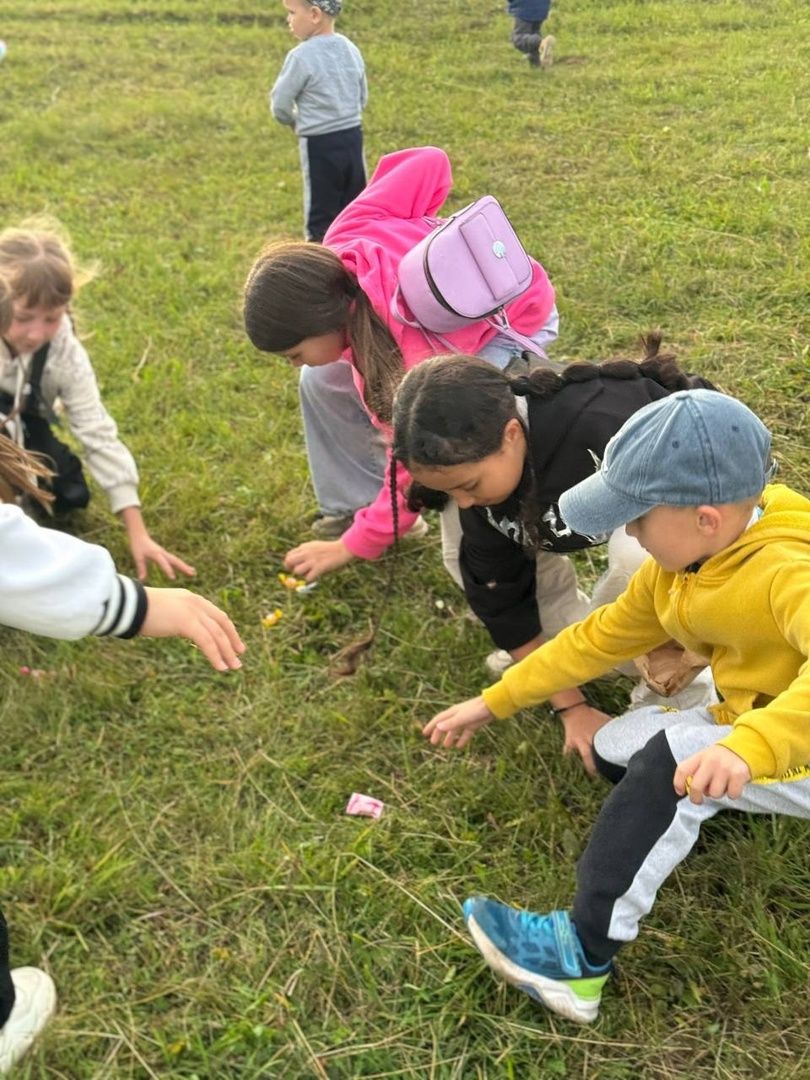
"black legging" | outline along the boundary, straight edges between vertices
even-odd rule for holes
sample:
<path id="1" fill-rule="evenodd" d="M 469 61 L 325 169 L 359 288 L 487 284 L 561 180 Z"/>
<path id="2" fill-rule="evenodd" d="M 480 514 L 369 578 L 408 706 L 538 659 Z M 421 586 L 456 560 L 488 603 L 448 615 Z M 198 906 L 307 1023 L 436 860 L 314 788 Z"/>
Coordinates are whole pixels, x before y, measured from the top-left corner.
<path id="1" fill-rule="evenodd" d="M 10 973 L 9 962 L 9 946 L 7 925 L 1 910 L 0 913 L 0 1028 L 4 1025 L 10 1014 L 15 1000 L 15 992 Z"/>

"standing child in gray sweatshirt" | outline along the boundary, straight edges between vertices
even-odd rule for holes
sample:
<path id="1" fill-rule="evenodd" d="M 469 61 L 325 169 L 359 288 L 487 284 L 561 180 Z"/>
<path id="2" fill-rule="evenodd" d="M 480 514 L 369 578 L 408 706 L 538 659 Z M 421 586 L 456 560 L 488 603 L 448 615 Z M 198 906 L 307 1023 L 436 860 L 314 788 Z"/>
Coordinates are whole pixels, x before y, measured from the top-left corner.
<path id="1" fill-rule="evenodd" d="M 362 191 L 366 182 L 362 137 L 361 116 L 367 100 L 367 85 L 363 59 L 357 47 L 344 36 L 335 32 L 334 22 L 342 7 L 342 0 L 283 0 L 290 32 L 302 43 L 290 51 L 270 94 L 271 113 L 277 121 L 293 128 L 298 136 L 303 177 L 305 232 L 306 239 L 319 242 L 338 213 Z"/>

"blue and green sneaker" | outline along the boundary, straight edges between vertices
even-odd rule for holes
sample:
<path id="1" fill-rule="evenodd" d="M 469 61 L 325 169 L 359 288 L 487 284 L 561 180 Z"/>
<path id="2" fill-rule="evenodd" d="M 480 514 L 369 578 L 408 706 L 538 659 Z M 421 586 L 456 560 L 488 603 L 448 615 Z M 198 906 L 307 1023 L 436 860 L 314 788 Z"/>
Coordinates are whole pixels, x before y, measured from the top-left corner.
<path id="1" fill-rule="evenodd" d="M 545 915 L 518 910 L 484 897 L 474 897 L 465 901 L 463 908 L 464 917 L 475 944 L 491 968 L 505 980 L 555 1012 L 573 1021 L 587 1023 L 594 1021 L 598 1013 L 602 988 L 611 970 L 611 963 L 595 966 L 588 963 L 576 931 L 567 912 L 555 911 Z"/>

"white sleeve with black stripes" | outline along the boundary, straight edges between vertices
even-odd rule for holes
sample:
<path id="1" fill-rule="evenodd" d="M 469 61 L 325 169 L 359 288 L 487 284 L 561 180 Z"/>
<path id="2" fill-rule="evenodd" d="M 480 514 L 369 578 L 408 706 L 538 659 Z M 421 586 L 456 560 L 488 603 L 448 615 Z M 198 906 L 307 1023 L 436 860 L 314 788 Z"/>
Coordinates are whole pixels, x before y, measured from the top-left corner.
<path id="1" fill-rule="evenodd" d="M 117 573 L 112 558 L 105 549 L 56 530 L 40 527 L 13 504 L 0 504 L 0 624 L 49 637 L 74 640 L 91 634 L 131 637 L 138 633 L 145 618 L 147 605 L 145 590 L 140 583 Z"/>

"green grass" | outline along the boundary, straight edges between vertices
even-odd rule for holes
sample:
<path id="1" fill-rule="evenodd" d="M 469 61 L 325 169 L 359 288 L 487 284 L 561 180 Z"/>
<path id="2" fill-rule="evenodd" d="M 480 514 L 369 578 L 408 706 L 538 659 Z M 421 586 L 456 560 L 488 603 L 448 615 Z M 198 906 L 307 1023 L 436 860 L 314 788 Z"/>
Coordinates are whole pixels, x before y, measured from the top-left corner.
<path id="1" fill-rule="evenodd" d="M 300 235 L 300 186 L 295 139 L 269 121 L 264 96 L 290 44 L 277 0 L 0 0 L 0 32 L 10 51 L 0 70 L 0 193 L 4 222 L 47 209 L 69 226 L 79 256 L 103 264 L 78 306 L 107 402 L 141 467 L 147 519 L 160 540 L 198 565 L 198 588 L 230 609 L 250 646 L 243 674 L 221 679 L 184 643 L 54 643 L 3 631 L 0 894 L 12 927 L 15 963 L 40 963 L 53 972 L 62 1000 L 56 1021 L 17 1075 L 32 1078 L 580 1078 L 808 1078 L 809 1070 L 807 826 L 797 821 L 725 817 L 709 824 L 694 854 L 673 876 L 610 987 L 596 1028 L 574 1029 L 493 980 L 464 936 L 458 903 L 474 890 L 544 910 L 570 899 L 575 863 L 605 791 L 560 754 L 560 733 L 541 710 L 482 734 L 464 754 L 431 750 L 417 729 L 437 708 L 478 691 L 487 643 L 441 569 L 436 538 L 403 555 L 393 605 L 374 653 L 354 681 L 331 681 L 328 657 L 366 625 L 385 581 L 386 565 L 355 565 L 305 599 L 285 594 L 276 578 L 285 549 L 303 535 L 312 506 L 291 371 L 249 349 L 239 326 L 239 290 L 254 253 L 269 235 Z M 596 359 L 633 351 L 638 332 L 659 325 L 685 363 L 738 394 L 772 426 L 785 480 L 807 491 L 810 308 L 807 114 L 810 12 L 803 1 L 558 0 L 548 27 L 558 36 L 558 61 L 550 72 L 530 72 L 508 43 L 509 23 L 498 2 L 350 1 L 341 26 L 365 51 L 372 96 L 366 119 L 368 160 L 402 145 L 431 142 L 448 149 L 456 172 L 452 206 L 492 190 L 557 285 L 563 324 L 558 355 Z M 123 535 L 97 497 L 79 527 L 128 565 Z M 379 823 L 342 815 L 350 791 L 370 791 L 388 804 Z M 286 611 L 279 628 L 263 632 L 259 618 L 275 605 Z M 18 676 L 20 663 L 53 672 L 40 682 Z"/>

